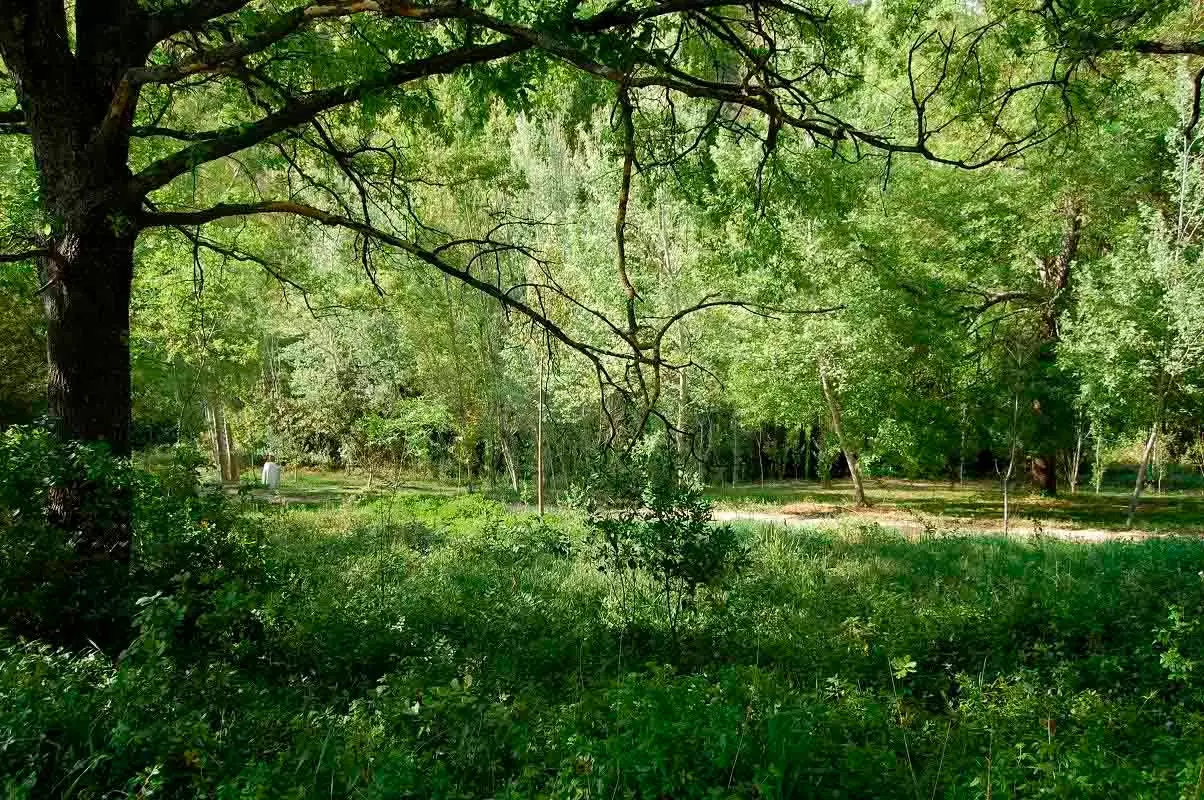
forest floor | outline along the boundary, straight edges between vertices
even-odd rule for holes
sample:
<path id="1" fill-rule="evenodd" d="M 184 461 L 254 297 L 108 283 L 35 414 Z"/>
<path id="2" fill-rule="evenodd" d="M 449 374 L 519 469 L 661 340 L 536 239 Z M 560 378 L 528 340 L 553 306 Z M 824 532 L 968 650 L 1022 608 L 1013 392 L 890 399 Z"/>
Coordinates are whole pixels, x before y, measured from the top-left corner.
<path id="1" fill-rule="evenodd" d="M 715 519 L 722 521 L 742 521 L 791 526 L 821 527 L 839 522 L 874 523 L 911 535 L 927 532 L 1003 533 L 1003 497 L 996 482 L 969 481 L 959 485 L 935 481 L 895 479 L 868 479 L 866 489 L 872 507 L 859 509 L 853 505 L 851 482 L 837 479 L 828 488 L 814 482 L 784 481 L 713 487 L 708 491 L 716 503 Z M 1126 526 L 1128 491 L 1122 484 L 1110 484 L 1097 495 L 1089 488 L 1052 498 L 1021 491 L 1009 498 L 1009 533 L 1020 536 L 1043 535 L 1086 541 L 1168 534 L 1204 534 L 1204 491 L 1194 487 L 1158 491 L 1155 486 L 1142 498 L 1131 530 Z M 277 504 L 338 504 L 384 494 L 417 494 L 450 496 L 469 492 L 466 486 L 446 482 L 409 478 L 396 481 L 368 477 L 353 471 L 286 471 L 278 491 L 250 488 L 255 498 Z"/>
<path id="2" fill-rule="evenodd" d="M 245 510 L 238 529 L 260 566 L 228 577 L 218 558 L 178 572 L 205 570 L 186 590 L 140 599 L 138 638 L 119 659 L 0 636 L 0 797 L 387 798 L 401 797 L 770 799 L 806 797 L 946 798 L 1196 798 L 1204 781 L 1204 581 L 1204 538 L 1172 537 L 1081 546 L 1049 537 L 904 536 L 885 527 L 844 525 L 821 529 L 736 524 L 742 551 L 732 569 L 681 606 L 666 602 L 659 580 L 644 572 L 612 569 L 579 519 L 518 513 L 479 494 L 438 497 L 413 493 L 363 502 L 310 503 Z M 210 543 L 215 532 L 203 521 L 185 529 L 189 542 Z"/>
<path id="3" fill-rule="evenodd" d="M 996 482 L 969 481 L 959 485 L 935 481 L 892 479 L 870 479 L 865 487 L 871 508 L 855 508 L 851 481 L 835 481 L 827 488 L 811 482 L 789 481 L 748 484 L 712 488 L 717 519 L 754 521 L 790 525 L 818 525 L 829 521 L 874 522 L 906 533 L 916 531 L 995 533 L 1003 532 L 1003 496 Z M 1179 533 L 1204 534 L 1204 493 L 1195 487 L 1158 491 L 1153 487 L 1140 501 L 1131 531 L 1126 525 L 1129 493 L 1122 485 L 1106 485 L 1098 495 L 1089 488 L 1051 498 L 1028 492 L 1017 492 L 1009 498 L 1009 531 L 1019 535 L 1046 534 L 1072 539 L 1112 538 L 1119 534 L 1135 537 Z"/>

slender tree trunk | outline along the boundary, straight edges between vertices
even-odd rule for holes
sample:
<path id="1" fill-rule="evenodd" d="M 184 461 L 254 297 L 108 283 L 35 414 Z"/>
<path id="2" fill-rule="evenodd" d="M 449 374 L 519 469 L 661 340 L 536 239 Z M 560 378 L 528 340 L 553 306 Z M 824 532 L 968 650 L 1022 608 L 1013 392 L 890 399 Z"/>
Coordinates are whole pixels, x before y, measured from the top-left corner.
<path id="1" fill-rule="evenodd" d="M 740 444 L 739 427 L 734 412 L 731 418 L 731 442 L 732 452 L 731 475 L 731 483 L 733 487 L 737 484 L 740 470 Z"/>
<path id="2" fill-rule="evenodd" d="M 498 425 L 498 439 L 503 458 L 510 480 L 512 490 L 517 494 L 519 490 L 518 470 L 512 446 L 505 405 L 502 402 L 499 406 Z"/>
<path id="3" fill-rule="evenodd" d="M 818 479 L 822 488 L 826 489 L 831 488 L 833 459 L 828 457 L 827 439 L 828 431 L 821 423 L 815 428 L 816 453 L 815 466 Z"/>
<path id="4" fill-rule="evenodd" d="M 805 441 L 804 446 L 803 475 L 802 476 L 803 480 L 809 480 L 812 473 L 813 430 L 811 425 L 807 425 L 804 430 Z"/>
<path id="5" fill-rule="evenodd" d="M 820 361 L 819 371 L 822 390 L 830 412 L 833 429 L 840 447 L 846 458 L 854 488 L 855 502 L 858 507 L 869 507 L 865 494 L 859 467 L 859 461 L 857 453 L 851 448 L 845 436 L 839 399 L 830 384 L 827 373 L 826 366 Z"/>
<path id="6" fill-rule="evenodd" d="M 240 480 L 240 460 L 236 448 L 236 444 L 232 436 L 227 418 L 223 416 L 223 423 L 222 430 L 224 441 L 224 449 L 226 457 L 226 463 L 225 467 L 228 481 L 236 483 Z"/>
<path id="7" fill-rule="evenodd" d="M 1131 528 L 1138 501 L 1146 483 L 1146 474 L 1149 468 L 1152 453 L 1156 440 L 1158 423 L 1157 421 L 1152 425 L 1143 451 L 1143 455 L 1138 469 L 1135 486 L 1129 502 L 1126 526 Z"/>
<path id="8" fill-rule="evenodd" d="M 238 478 L 237 457 L 233 451 L 233 441 L 224 411 L 224 406 L 220 393 L 211 391 L 206 402 L 208 410 L 214 462 L 218 468 L 219 478 L 222 483 L 236 482 Z"/>
<path id="9" fill-rule="evenodd" d="M 504 461 L 506 466 L 512 489 L 516 494 L 519 490 L 519 484 L 517 468 L 508 435 L 504 430 L 499 439 Z"/>
<path id="10" fill-rule="evenodd" d="M 1162 484 L 1164 476 L 1165 465 L 1162 456 L 1162 450 L 1160 438 L 1156 437 L 1153 457 L 1154 471 L 1157 477 L 1156 490 L 1156 494 L 1162 495 Z"/>
<path id="11" fill-rule="evenodd" d="M 958 467 L 958 485 L 964 485 L 965 465 L 965 452 L 967 417 L 967 406 L 963 402 L 962 409 L 960 431 L 959 460 Z"/>
<path id="12" fill-rule="evenodd" d="M 757 437 L 758 462 L 759 468 L 760 484 L 763 489 L 765 482 L 765 475 L 764 454 L 763 437 L 764 427 L 763 425 L 758 428 Z"/>
<path id="13" fill-rule="evenodd" d="M 676 424 L 676 442 L 678 454 L 683 460 L 688 455 L 690 442 L 687 434 L 688 414 L 688 386 L 686 370 L 680 368 L 677 372 L 678 386 L 678 403 Z"/>
<path id="14" fill-rule="evenodd" d="M 544 377 L 545 367 L 543 355 L 541 350 L 539 368 L 536 437 L 536 473 L 537 503 L 538 513 L 541 518 L 544 514 L 544 457 L 543 428 L 544 406 Z"/>
<path id="15" fill-rule="evenodd" d="M 1070 490 L 1072 495 L 1076 494 L 1080 473 L 1082 458 L 1082 449 L 1084 440 L 1086 433 L 1086 426 L 1080 423 L 1076 439 L 1076 443 L 1070 467 L 1069 474 Z"/>
<path id="16" fill-rule="evenodd" d="M 1009 434 L 1009 458 L 1007 470 L 1002 480 L 1003 502 L 1003 514 L 1004 536 L 1009 535 L 1010 515 L 1010 484 L 1014 473 L 1015 463 L 1018 447 L 1019 394 L 1014 395 L 1012 422 Z"/>
<path id="17" fill-rule="evenodd" d="M 1155 415 L 1145 447 L 1136 478 L 1135 486 L 1129 502 L 1126 524 L 1131 529 L 1139 499 L 1146 483 L 1146 475 L 1157 438 L 1158 429 L 1160 425 L 1165 403 L 1166 387 L 1165 376 L 1163 376 L 1159 390 Z"/>

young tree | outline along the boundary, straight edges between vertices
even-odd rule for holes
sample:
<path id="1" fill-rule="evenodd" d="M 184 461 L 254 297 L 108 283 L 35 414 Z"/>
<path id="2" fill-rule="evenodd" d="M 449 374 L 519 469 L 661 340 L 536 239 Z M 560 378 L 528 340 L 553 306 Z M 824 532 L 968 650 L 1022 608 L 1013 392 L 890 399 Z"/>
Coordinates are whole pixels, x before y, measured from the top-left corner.
<path id="1" fill-rule="evenodd" d="M 1204 262 L 1200 257 L 1200 239 L 1204 231 L 1204 160 L 1195 150 L 1199 141 L 1194 115 L 1174 152 L 1175 166 L 1170 172 L 1173 202 L 1166 210 L 1148 208 L 1140 221 L 1141 230 L 1128 238 L 1084 288 L 1082 308 L 1074 321 L 1074 344 L 1077 366 L 1097 398 L 1115 398 L 1114 405 L 1125 407 L 1131 431 L 1140 431 L 1144 444 L 1128 512 L 1130 526 L 1145 484 L 1151 458 L 1170 403 L 1178 396 L 1196 394 L 1204 384 Z"/>

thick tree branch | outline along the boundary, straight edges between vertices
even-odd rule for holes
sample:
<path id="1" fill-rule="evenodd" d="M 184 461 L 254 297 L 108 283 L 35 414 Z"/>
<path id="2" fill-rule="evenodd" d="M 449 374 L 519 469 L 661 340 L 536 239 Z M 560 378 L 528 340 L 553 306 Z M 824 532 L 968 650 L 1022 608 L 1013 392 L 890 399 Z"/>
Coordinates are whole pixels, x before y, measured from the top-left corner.
<path id="1" fill-rule="evenodd" d="M 15 108 L 7 111 L 0 112 L 0 135 L 5 134 L 22 134 L 27 135 L 29 131 L 24 112 L 19 108 Z"/>
<path id="2" fill-rule="evenodd" d="M 467 65 L 489 62 L 530 49 L 531 45 L 520 41 L 509 40 L 486 45 L 461 47 L 425 58 L 396 65 L 381 74 L 360 83 L 337 87 L 313 93 L 291 102 L 282 109 L 255 122 L 229 129 L 208 140 L 196 143 L 149 165 L 132 179 L 131 188 L 135 194 L 141 195 L 165 185 L 175 178 L 192 170 L 197 166 L 232 154 L 264 141 L 279 133 L 311 121 L 325 111 L 355 102 L 370 94 L 432 76 L 448 74 Z"/>
<path id="3" fill-rule="evenodd" d="M 214 19 L 237 11 L 250 4 L 252 0 L 192 0 L 177 7 L 159 12 L 151 18 L 149 26 L 149 44 L 155 44 L 181 32 L 198 29 Z"/>
<path id="4" fill-rule="evenodd" d="M 1128 45 L 1115 45 L 1109 49 L 1127 49 L 1140 53 L 1151 55 L 1204 55 L 1204 41 L 1163 41 L 1141 40 Z"/>
<path id="5" fill-rule="evenodd" d="M 18 263 L 32 260 L 51 255 L 51 251 L 46 249 L 9 253 L 0 253 L 0 263 Z"/>
<path id="6" fill-rule="evenodd" d="M 372 12 L 385 16 L 403 17 L 422 20 L 445 19 L 459 16 L 463 7 L 460 3 L 449 0 L 428 6 L 416 6 L 401 0 L 379 0 L 379 2 L 341 2 L 315 3 L 296 8 L 280 16 L 263 30 L 246 38 L 213 49 L 200 52 L 179 62 L 130 70 L 126 79 L 137 84 L 151 83 L 170 84 L 197 74 L 213 71 L 238 62 L 247 57 L 263 51 L 320 20 L 337 18 Z"/>

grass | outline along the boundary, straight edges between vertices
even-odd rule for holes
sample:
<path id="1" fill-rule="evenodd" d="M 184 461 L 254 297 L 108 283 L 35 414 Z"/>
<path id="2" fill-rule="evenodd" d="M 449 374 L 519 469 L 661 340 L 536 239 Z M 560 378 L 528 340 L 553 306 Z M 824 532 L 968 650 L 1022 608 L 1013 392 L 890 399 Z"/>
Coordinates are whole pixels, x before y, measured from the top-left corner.
<path id="1" fill-rule="evenodd" d="M 971 481 L 959 486 L 944 482 L 886 479 L 868 479 L 866 492 L 874 506 L 873 514 L 887 518 L 917 515 L 951 519 L 976 527 L 997 527 L 1002 525 L 1003 497 L 997 482 Z M 1088 487 L 1051 498 L 1021 489 L 1010 498 L 1010 513 L 1019 521 L 1066 528 L 1125 529 L 1130 487 L 1118 482 L 1107 484 L 1098 496 Z M 835 480 L 829 488 L 815 483 L 792 481 L 713 487 L 710 494 L 719 507 L 732 510 L 779 511 L 809 515 L 853 513 L 851 482 Z M 1142 498 L 1133 525 L 1138 530 L 1161 532 L 1204 532 L 1204 491 L 1193 486 L 1157 492 L 1152 486 Z"/>
<path id="2" fill-rule="evenodd" d="M 866 488 L 874 508 L 868 512 L 852 508 L 852 487 L 848 480 L 835 480 L 828 488 L 812 482 L 786 481 L 710 487 L 709 494 L 718 508 L 737 511 L 791 513 L 806 516 L 852 516 L 861 521 L 876 521 L 889 526 L 892 522 L 914 522 L 915 517 L 939 519 L 944 527 L 961 527 L 989 531 L 1002 527 L 1003 503 L 999 485 L 992 481 L 969 481 L 961 485 L 935 481 L 870 478 Z M 390 495 L 421 495 L 454 496 L 468 492 L 466 487 L 429 479 L 407 477 L 400 480 L 373 479 L 371 486 L 362 472 L 302 470 L 296 473 L 287 469 L 276 493 L 256 486 L 251 490 L 255 499 L 284 504 L 341 504 Z M 1112 478 L 1098 496 L 1088 487 L 1050 499 L 1020 488 L 1009 500 L 1014 523 L 1052 528 L 1125 530 L 1132 476 L 1122 471 L 1111 472 Z M 1142 499 L 1134 523 L 1135 530 L 1164 533 L 1204 533 L 1204 490 L 1191 475 L 1176 475 L 1174 485 L 1159 494 L 1153 486 Z M 253 483 L 254 477 L 248 471 L 243 478 Z"/>
<path id="3" fill-rule="evenodd" d="M 261 486 L 257 471 L 246 469 L 240 478 L 252 496 L 258 500 L 282 504 L 326 504 L 359 501 L 387 495 L 409 495 L 452 496 L 467 492 L 467 487 L 432 479 L 409 476 L 388 476 L 374 475 L 371 480 L 363 471 L 336 470 L 288 469 L 283 471 L 279 488 L 274 491 Z M 215 483 L 217 479 L 215 473 L 207 476 L 209 482 Z"/>
<path id="4" fill-rule="evenodd" d="M 911 541 L 873 524 L 821 531 L 744 526 L 749 561 L 730 585 L 704 591 L 676 636 L 641 588 L 598 572 L 581 522 L 515 514 L 478 496 L 446 498 L 410 494 L 335 506 L 271 508 L 252 516 L 269 568 L 262 585 L 219 591 L 219 614 L 200 639 L 184 636 L 169 597 L 147 602 L 141 638 L 121 660 L 9 640 L 0 659 L 0 785 L 7 797 L 161 797 L 282 798 L 505 797 L 606 798 L 771 797 L 1198 797 L 1204 785 L 1204 642 L 1204 541 L 1184 538 L 1086 545 L 1056 541 L 930 536 Z M 241 614 L 240 634 L 228 636 L 230 614 Z"/>

